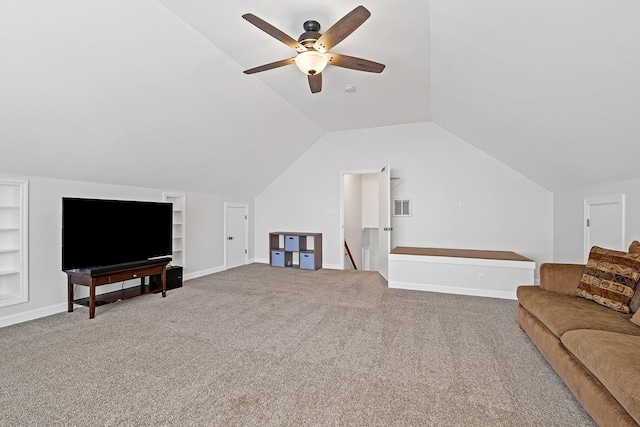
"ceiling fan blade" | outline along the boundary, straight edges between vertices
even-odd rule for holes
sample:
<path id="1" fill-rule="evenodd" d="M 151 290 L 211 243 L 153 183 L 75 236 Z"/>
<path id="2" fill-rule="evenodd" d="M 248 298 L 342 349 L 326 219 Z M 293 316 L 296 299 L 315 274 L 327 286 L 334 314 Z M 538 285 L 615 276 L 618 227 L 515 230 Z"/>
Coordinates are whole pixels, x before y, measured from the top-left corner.
<path id="1" fill-rule="evenodd" d="M 312 75 L 308 75 L 308 79 L 310 88 L 312 93 L 319 93 L 322 89 L 322 78 L 321 73 L 320 73 Z"/>
<path id="2" fill-rule="evenodd" d="M 344 68 L 375 73 L 380 73 L 385 69 L 385 65 L 380 63 L 360 58 L 344 55 L 333 53 L 329 53 L 328 55 L 329 60 L 328 64 Z"/>
<path id="3" fill-rule="evenodd" d="M 267 64 L 250 69 L 244 71 L 245 74 L 252 74 L 277 68 L 295 63 L 295 58 L 291 58 L 282 60 Z"/>
<path id="4" fill-rule="evenodd" d="M 302 46 L 299 42 L 280 30 L 258 17 L 252 14 L 249 13 L 242 15 L 243 18 L 268 34 L 300 53 L 307 50 L 304 46 Z"/>
<path id="5" fill-rule="evenodd" d="M 358 6 L 337 22 L 330 28 L 314 43 L 313 48 L 325 54 L 348 36 L 367 20 L 371 14 L 364 6 Z"/>

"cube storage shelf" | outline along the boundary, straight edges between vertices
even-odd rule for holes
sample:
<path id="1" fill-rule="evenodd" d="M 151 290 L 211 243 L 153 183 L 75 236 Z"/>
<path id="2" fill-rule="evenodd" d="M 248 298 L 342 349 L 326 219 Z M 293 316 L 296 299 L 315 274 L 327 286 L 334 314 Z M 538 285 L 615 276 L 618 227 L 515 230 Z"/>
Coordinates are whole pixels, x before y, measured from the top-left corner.
<path id="1" fill-rule="evenodd" d="M 322 268 L 322 233 L 316 233 L 273 232 L 269 234 L 270 264 L 276 267 L 297 267 L 307 270 L 317 270 Z M 294 263 L 296 253 L 298 255 L 299 265 Z"/>

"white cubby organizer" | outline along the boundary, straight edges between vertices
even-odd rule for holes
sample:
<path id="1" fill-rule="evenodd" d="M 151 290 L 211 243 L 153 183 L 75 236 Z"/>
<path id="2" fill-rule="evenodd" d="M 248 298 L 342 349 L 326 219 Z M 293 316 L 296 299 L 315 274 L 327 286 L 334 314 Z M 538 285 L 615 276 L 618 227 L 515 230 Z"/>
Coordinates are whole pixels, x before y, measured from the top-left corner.
<path id="1" fill-rule="evenodd" d="M 172 260 L 171 264 L 177 266 L 185 266 L 186 262 L 186 247 L 185 243 L 186 217 L 186 197 L 184 194 L 176 193 L 163 193 L 163 200 L 173 204 L 173 227 L 172 250 Z"/>
<path id="2" fill-rule="evenodd" d="M 0 180 L 0 307 L 27 302 L 28 298 L 28 181 L 14 181 Z"/>

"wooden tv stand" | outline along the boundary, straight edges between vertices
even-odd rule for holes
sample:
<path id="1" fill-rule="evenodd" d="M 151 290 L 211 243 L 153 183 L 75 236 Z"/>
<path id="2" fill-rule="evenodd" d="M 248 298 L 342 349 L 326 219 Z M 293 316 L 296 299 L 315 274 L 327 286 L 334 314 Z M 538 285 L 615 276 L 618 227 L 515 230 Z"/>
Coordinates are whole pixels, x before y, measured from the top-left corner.
<path id="1" fill-rule="evenodd" d="M 162 297 L 166 297 L 166 269 L 169 259 L 149 261 L 143 264 L 131 267 L 116 266 L 96 271 L 88 269 L 77 269 L 64 271 L 68 277 L 68 312 L 73 312 L 73 304 L 89 306 L 89 319 L 94 318 L 96 305 L 102 305 L 153 292 L 145 282 L 145 276 L 160 276 L 160 285 L 162 293 Z M 96 287 L 98 286 L 116 283 L 137 278 L 141 279 L 140 287 L 133 287 L 96 296 Z M 90 295 L 88 298 L 74 299 L 74 285 L 88 286 Z"/>

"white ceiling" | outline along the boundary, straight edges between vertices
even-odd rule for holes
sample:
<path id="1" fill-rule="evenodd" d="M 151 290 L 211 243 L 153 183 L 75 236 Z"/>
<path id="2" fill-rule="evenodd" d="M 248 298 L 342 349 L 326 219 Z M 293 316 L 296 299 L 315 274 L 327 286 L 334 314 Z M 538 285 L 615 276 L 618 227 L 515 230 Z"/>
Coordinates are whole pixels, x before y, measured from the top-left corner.
<path id="1" fill-rule="evenodd" d="M 25 0 L 0 4 L 0 172 L 226 194 L 257 194 L 326 132 L 432 120 L 552 191 L 580 185 L 640 177 L 635 159 L 640 156 L 640 3 L 635 0 L 436 0 L 366 1 L 372 17 L 332 51 L 385 63 L 384 73 L 372 74 L 330 66 L 323 73 L 323 92 L 312 96 L 305 77 L 294 65 L 247 76 L 241 70 L 293 56 L 295 52 L 241 18 L 243 13 L 253 13 L 296 39 L 303 30 L 302 23 L 310 18 L 321 22 L 321 33 L 360 3 L 275 0 L 271 2 L 183 0 L 57 0 Z M 346 84 L 357 86 L 354 95 L 344 92 Z"/>
<path id="2" fill-rule="evenodd" d="M 323 73 L 323 91 L 311 96 L 306 76 L 293 65 L 245 77 L 261 81 L 325 131 L 334 131 L 430 120 L 429 83 L 430 54 L 429 37 L 429 10 L 427 1 L 404 0 L 394 2 L 392 8 L 386 0 L 368 0 L 365 6 L 371 13 L 371 17 L 360 27 L 331 51 L 367 59 L 387 65 L 381 75 L 328 66 Z M 166 6 L 239 64 L 243 70 L 295 56 L 296 52 L 243 19 L 242 14 L 252 13 L 296 39 L 304 32 L 303 23 L 308 20 L 316 20 L 321 24 L 321 34 L 360 3 L 335 0 L 312 1 L 286 0 L 259 2 L 244 0 L 213 2 L 206 0 L 159 0 Z M 345 85 L 354 85 L 357 92 L 350 94 L 345 92 Z"/>
<path id="3" fill-rule="evenodd" d="M 640 178 L 640 44 L 640 2 L 633 0 L 489 0 L 431 0 L 432 84 L 432 120 L 538 183 L 555 191 L 610 181 Z"/>

